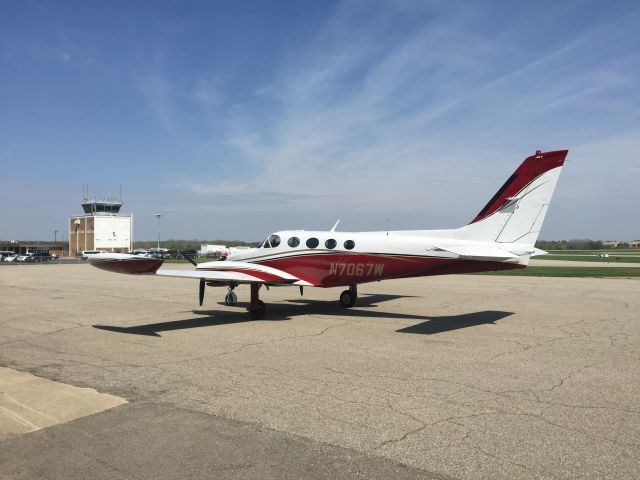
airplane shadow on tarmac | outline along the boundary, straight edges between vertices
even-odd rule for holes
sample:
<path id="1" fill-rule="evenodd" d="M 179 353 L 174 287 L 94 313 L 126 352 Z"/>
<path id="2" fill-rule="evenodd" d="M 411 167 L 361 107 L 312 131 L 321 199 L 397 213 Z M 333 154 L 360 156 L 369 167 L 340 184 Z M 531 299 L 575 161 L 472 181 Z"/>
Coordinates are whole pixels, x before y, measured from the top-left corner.
<path id="1" fill-rule="evenodd" d="M 493 324 L 497 321 L 513 314 L 512 312 L 492 311 L 483 311 L 451 316 L 443 316 L 439 317 L 401 313 L 383 312 L 375 310 L 379 303 L 408 297 L 409 296 L 376 294 L 359 296 L 356 307 L 348 309 L 343 307 L 336 301 L 323 301 L 300 298 L 282 303 L 268 304 L 267 318 L 262 321 L 284 321 L 298 316 L 310 314 L 330 316 L 394 319 L 408 319 L 423 320 L 419 324 L 397 330 L 397 332 L 429 335 L 485 324 Z M 237 303 L 237 311 L 193 310 L 192 313 L 203 317 L 125 327 L 108 325 L 92 325 L 97 329 L 119 333 L 160 337 L 159 332 L 250 322 L 246 308 L 249 303 Z M 224 306 L 224 302 L 218 303 Z"/>
<path id="2" fill-rule="evenodd" d="M 450 316 L 430 317 L 427 321 L 413 326 L 407 327 L 397 330 L 397 332 L 404 333 L 423 334 L 430 335 L 479 325 L 488 324 L 494 325 L 496 321 L 500 320 L 513 314 L 513 312 L 495 311 L 482 311 Z"/>

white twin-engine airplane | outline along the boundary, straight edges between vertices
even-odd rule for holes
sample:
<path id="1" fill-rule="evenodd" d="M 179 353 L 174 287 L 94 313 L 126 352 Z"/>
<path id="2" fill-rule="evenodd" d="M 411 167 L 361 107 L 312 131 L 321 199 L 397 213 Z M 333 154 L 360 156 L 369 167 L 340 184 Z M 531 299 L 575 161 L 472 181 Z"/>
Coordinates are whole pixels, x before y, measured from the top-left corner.
<path id="1" fill-rule="evenodd" d="M 342 306 L 349 307 L 356 303 L 358 284 L 388 279 L 522 268 L 526 267 L 531 256 L 546 253 L 534 247 L 568 151 L 562 150 L 543 153 L 539 151 L 525 160 L 470 223 L 458 229 L 369 232 L 338 232 L 335 225 L 330 231 L 282 231 L 270 234 L 261 246 L 232 254 L 226 260 L 195 264 L 195 270 L 159 270 L 164 260 L 124 254 L 107 253 L 90 256 L 89 262 L 98 268 L 121 273 L 154 275 L 199 279 L 199 303 L 203 302 L 205 286 L 225 286 L 229 288 L 224 301 L 228 305 L 235 305 L 237 298 L 233 290 L 240 284 L 249 284 L 251 293 L 248 310 L 252 319 L 263 319 L 266 314 L 265 304 L 258 298 L 261 285 L 272 286 L 295 285 L 302 291 L 304 286 L 323 287 L 349 286 L 339 296 Z"/>

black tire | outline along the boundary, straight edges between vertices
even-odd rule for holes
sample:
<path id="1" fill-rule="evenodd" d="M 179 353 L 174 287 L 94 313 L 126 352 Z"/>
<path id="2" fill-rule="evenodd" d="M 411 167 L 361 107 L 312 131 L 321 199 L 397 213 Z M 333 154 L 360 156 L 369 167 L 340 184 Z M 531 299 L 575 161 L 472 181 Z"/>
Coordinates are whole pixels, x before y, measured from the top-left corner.
<path id="1" fill-rule="evenodd" d="M 228 293 L 227 293 L 225 297 L 225 304 L 228 306 L 235 306 L 237 302 L 237 296 L 232 292 Z"/>
<path id="2" fill-rule="evenodd" d="M 344 290 L 340 295 L 339 299 L 342 306 L 346 308 L 352 307 L 355 303 L 356 302 L 356 298 L 350 290 Z"/>

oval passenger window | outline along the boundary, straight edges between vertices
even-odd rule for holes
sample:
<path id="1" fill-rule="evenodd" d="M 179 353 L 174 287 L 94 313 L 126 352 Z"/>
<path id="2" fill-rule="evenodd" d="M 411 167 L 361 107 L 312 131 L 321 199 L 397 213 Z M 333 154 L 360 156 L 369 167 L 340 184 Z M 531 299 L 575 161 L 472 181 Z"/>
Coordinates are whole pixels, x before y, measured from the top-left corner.
<path id="1" fill-rule="evenodd" d="M 355 246 L 355 242 L 352 240 L 348 240 L 344 242 L 344 248 L 348 250 L 350 250 L 354 248 Z"/>
<path id="2" fill-rule="evenodd" d="M 328 249 L 333 249 L 336 247 L 337 243 L 335 239 L 327 239 L 325 243 L 325 247 Z"/>
<path id="3" fill-rule="evenodd" d="M 300 239 L 297 237 L 292 237 L 288 239 L 288 245 L 293 248 L 297 247 L 300 243 Z"/>
<path id="4" fill-rule="evenodd" d="M 313 238 L 309 238 L 306 242 L 306 246 L 309 248 L 315 248 L 319 245 L 319 241 L 317 238 L 311 237 Z"/>

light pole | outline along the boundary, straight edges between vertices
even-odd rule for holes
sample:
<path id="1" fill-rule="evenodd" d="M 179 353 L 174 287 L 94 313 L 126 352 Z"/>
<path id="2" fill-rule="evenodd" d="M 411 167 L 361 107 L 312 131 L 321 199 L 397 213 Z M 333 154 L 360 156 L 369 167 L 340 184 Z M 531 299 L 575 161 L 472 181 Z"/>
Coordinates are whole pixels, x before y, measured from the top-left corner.
<path id="1" fill-rule="evenodd" d="M 58 230 L 54 230 L 54 243 L 57 243 L 57 236 Z"/>
<path id="2" fill-rule="evenodd" d="M 160 216 L 161 218 L 162 214 L 156 214 L 158 230 L 158 238 L 157 249 L 159 253 L 160 247 Z"/>

